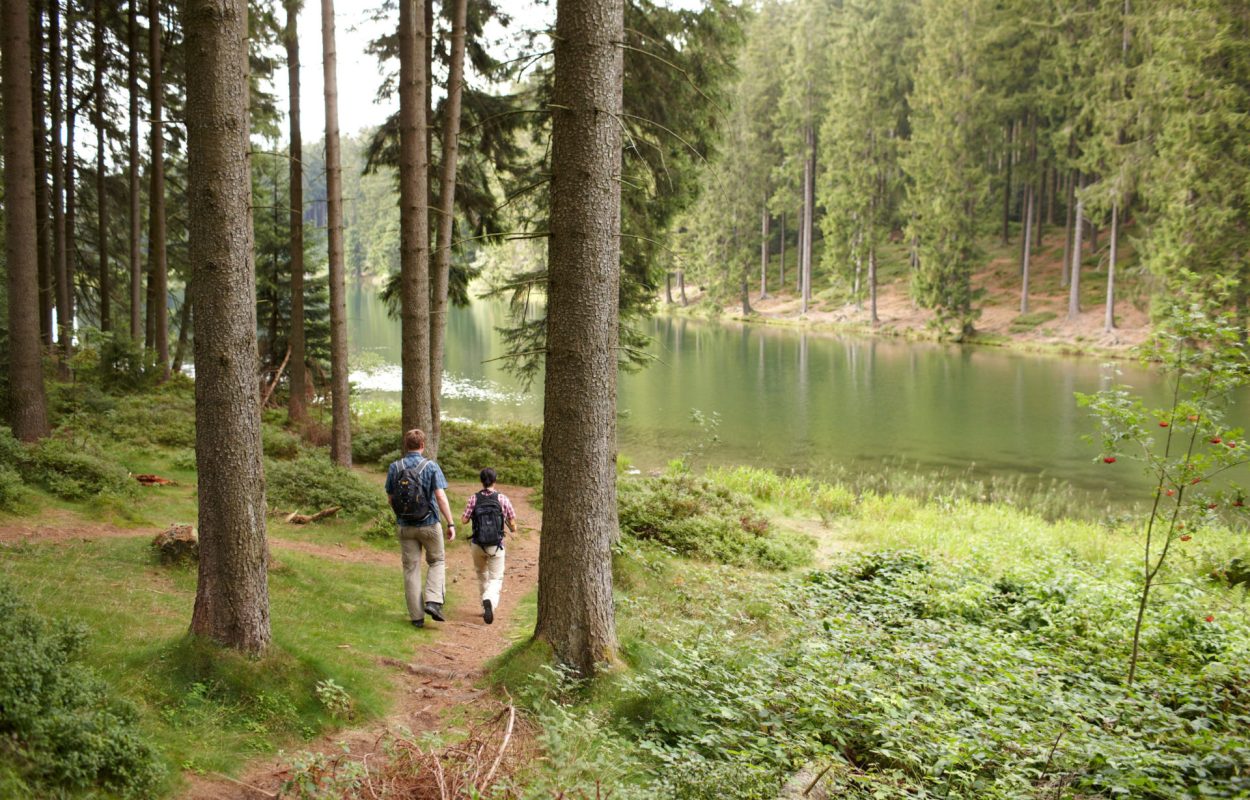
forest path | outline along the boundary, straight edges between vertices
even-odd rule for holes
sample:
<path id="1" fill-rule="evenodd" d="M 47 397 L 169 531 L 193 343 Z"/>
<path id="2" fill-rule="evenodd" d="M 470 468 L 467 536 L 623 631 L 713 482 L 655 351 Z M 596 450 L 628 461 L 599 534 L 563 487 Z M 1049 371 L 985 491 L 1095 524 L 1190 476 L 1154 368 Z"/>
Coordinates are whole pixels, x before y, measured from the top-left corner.
<path id="1" fill-rule="evenodd" d="M 311 742 L 287 745 L 288 752 L 307 751 L 342 756 L 342 743 L 349 745 L 353 759 L 382 755 L 382 740 L 386 732 L 404 728 L 417 735 L 455 730 L 497 704 L 490 701 L 490 691 L 478 686 L 487 664 L 511 646 L 517 637 L 517 603 L 537 585 L 540 515 L 531 502 L 532 488 L 499 485 L 498 489 L 509 496 L 517 513 L 518 531 L 508 537 L 506 574 L 502 599 L 491 626 L 483 623 L 475 572 L 466 545 L 452 546 L 447 559 L 448 605 L 444 624 L 427 618 L 425 632 L 414 632 L 409 661 L 386 659 L 382 662 L 393 670 L 394 704 L 388 715 L 357 727 L 333 731 Z M 0 523 L 0 542 L 62 543 L 110 538 L 152 538 L 157 530 L 150 527 L 129 528 L 83 518 L 70 510 L 44 509 L 35 520 L 21 518 Z M 291 773 L 288 761 L 269 754 L 245 766 L 237 780 L 220 775 L 187 773 L 187 786 L 180 796 L 186 800 L 255 800 L 275 797 Z M 285 550 L 334 561 L 393 566 L 396 577 L 396 608 L 404 607 L 399 578 L 402 568 L 398 542 L 392 550 L 352 547 L 288 538 L 287 526 L 275 526 L 269 542 L 278 560 Z M 481 487 L 477 483 L 452 482 L 449 488 L 458 497 L 466 497 Z M 468 538 L 468 526 L 457 537 Z"/>
<path id="2" fill-rule="evenodd" d="M 478 686 L 487 664 L 513 644 L 517 628 L 517 602 L 536 586 L 541 515 L 530 502 L 533 489 L 501 485 L 496 487 L 511 499 L 518 518 L 518 532 L 508 537 L 507 568 L 502 600 L 492 625 L 483 624 L 475 571 L 466 548 L 453 548 L 447 560 L 448 605 L 444 624 L 426 618 L 426 629 L 435 635 L 414 633 L 410 662 L 387 659 L 383 662 L 394 669 L 395 703 L 388 715 L 357 727 L 331 732 L 310 743 L 294 745 L 287 750 L 309 751 L 334 756 L 343 755 L 343 745 L 349 746 L 352 759 L 381 758 L 385 734 L 404 728 L 418 737 L 423 733 L 437 733 L 456 729 L 491 707 L 490 690 Z M 185 800 L 254 800 L 277 797 L 283 783 L 291 777 L 290 761 L 269 754 L 248 765 L 237 780 L 215 775 L 189 776 L 189 787 L 180 795 Z M 295 550 L 332 559 L 351 559 L 355 555 L 340 548 L 300 542 Z M 377 551 L 373 558 L 393 564 L 397 574 L 402 570 L 398 543 L 392 553 Z M 481 488 L 476 484 L 453 482 L 449 488 L 462 498 Z M 468 529 L 456 533 L 467 538 Z M 402 593 L 395 600 L 402 606 Z"/>

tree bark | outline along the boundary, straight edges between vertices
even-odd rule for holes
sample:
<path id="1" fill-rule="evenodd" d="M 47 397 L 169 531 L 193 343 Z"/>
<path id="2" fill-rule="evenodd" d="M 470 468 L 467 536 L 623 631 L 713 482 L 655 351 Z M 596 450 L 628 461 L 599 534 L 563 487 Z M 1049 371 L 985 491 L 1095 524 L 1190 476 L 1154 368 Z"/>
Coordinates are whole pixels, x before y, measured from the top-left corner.
<path id="1" fill-rule="evenodd" d="M 1029 311 L 1029 296 L 1030 262 L 1033 229 L 1034 195 L 1033 187 L 1031 185 L 1026 188 L 1026 205 L 1024 239 L 1021 258 L 1021 284 L 1020 313 L 1026 315 Z"/>
<path id="2" fill-rule="evenodd" d="M 446 101 L 444 107 L 442 142 L 442 159 L 439 192 L 439 213 L 437 219 L 437 250 L 433 276 L 430 345 L 430 396 L 432 433 L 427 442 L 427 451 L 432 458 L 437 457 L 441 430 L 441 390 L 445 351 L 445 337 L 448 306 L 448 290 L 451 261 L 451 247 L 454 229 L 455 191 L 457 172 L 465 51 L 467 0 L 454 0 L 452 11 L 451 49 Z"/>
<path id="3" fill-rule="evenodd" d="M 142 338 L 142 290 L 141 235 L 141 191 L 139 165 L 140 153 L 139 137 L 140 115 L 140 95 L 138 81 L 138 63 L 139 41 L 137 0 L 128 0 L 128 65 L 129 127 L 128 150 L 129 219 L 130 313 L 129 326 L 131 339 L 137 343 Z"/>
<path id="4" fill-rule="evenodd" d="M 93 124 L 96 130 L 96 189 L 99 320 L 100 329 L 107 332 L 112 329 L 111 310 L 111 279 L 109 261 L 108 222 L 108 209 L 106 171 L 105 93 L 104 86 L 105 58 L 105 3 L 101 0 L 94 0 L 94 104 Z"/>
<path id="5" fill-rule="evenodd" d="M 619 534 L 615 480 L 620 206 L 621 128 L 624 20 L 624 0 L 559 0 L 557 6 L 552 132 L 552 162 L 544 428 L 542 449 L 544 468 L 544 518 L 540 549 L 538 615 L 535 637 L 548 641 L 557 660 L 583 675 L 592 675 L 599 665 L 615 660 L 617 647 L 612 592 L 611 546 Z"/>
<path id="6" fill-rule="evenodd" d="M 3 0 L 3 26 L 0 74 L 3 92 L 5 218 L 5 248 L 9 318 L 10 384 L 12 433 L 22 441 L 34 441 L 48 435 L 49 428 L 42 368 L 38 304 L 30 301 L 37 297 L 39 288 L 34 150 L 29 11 L 28 0 Z"/>
<path id="7" fill-rule="evenodd" d="M 678 271 L 679 293 L 683 307 L 688 306 L 688 300 L 685 289 L 684 269 Z"/>
<path id="8" fill-rule="evenodd" d="M 67 296 L 65 322 L 70 336 L 64 354 L 67 366 L 72 350 L 77 303 L 76 284 L 77 258 L 76 215 L 77 210 L 76 137 L 77 108 L 74 92 L 74 72 L 76 63 L 75 42 L 77 19 L 72 2 L 66 2 L 65 44 L 65 117 L 66 133 L 65 156 L 65 240 L 66 254 L 65 277 Z"/>
<path id="9" fill-rule="evenodd" d="M 338 119 L 334 0 L 321 0 L 325 118 L 325 148 L 330 309 L 332 414 L 331 459 L 336 464 L 349 467 L 352 463 L 347 350 L 342 195 L 342 177 Z"/>
<path id="10" fill-rule="evenodd" d="M 873 327 L 877 327 L 880 323 L 878 312 L 878 304 L 877 253 L 876 244 L 870 246 L 868 255 L 869 269 L 870 302 L 871 312 L 870 320 Z"/>
<path id="11" fill-rule="evenodd" d="M 149 26 L 149 76 L 151 115 L 150 148 L 149 232 L 148 240 L 149 260 L 147 319 L 150 336 L 144 338 L 156 352 L 165 377 L 169 376 L 167 259 L 166 246 L 166 220 L 164 164 L 162 42 L 159 0 L 149 0 L 148 7 Z"/>
<path id="12" fill-rule="evenodd" d="M 666 305 L 674 305 L 672 291 L 672 276 L 673 274 L 671 270 L 666 270 L 665 275 L 665 287 Z"/>
<path id="13" fill-rule="evenodd" d="M 189 284 L 187 285 L 183 304 L 179 312 L 178 323 L 178 335 L 173 355 L 172 373 L 178 373 L 182 371 L 186 350 L 193 324 L 193 306 L 191 288 Z"/>
<path id="14" fill-rule="evenodd" d="M 50 239 L 52 225 L 48 184 L 48 138 L 45 93 L 44 34 L 44 0 L 36 0 L 30 19 L 31 43 L 31 55 L 33 67 L 32 94 L 32 114 L 34 146 L 35 195 L 37 228 L 38 300 L 40 339 L 45 349 L 53 343 L 53 287 Z"/>
<path id="15" fill-rule="evenodd" d="M 424 5 L 430 0 L 400 0 L 400 150 L 401 316 L 401 413 L 403 429 L 431 430 L 429 237 L 426 97 Z"/>
<path id="16" fill-rule="evenodd" d="M 306 419 L 306 356 L 304 306 L 304 251 L 302 134 L 300 128 L 300 78 L 299 43 L 297 21 L 300 4 L 294 0 L 286 0 L 287 27 L 283 34 L 287 57 L 289 109 L 289 228 L 291 268 L 291 313 L 289 338 L 291 351 L 289 378 L 288 418 L 295 423 Z"/>
<path id="17" fill-rule="evenodd" d="M 1060 286 L 1064 288 L 1069 287 L 1070 281 L 1071 247 L 1073 236 L 1073 221 L 1075 205 L 1075 180 L 1070 175 L 1067 180 L 1066 197 L 1066 205 L 1065 234 L 1063 257 L 1061 268 L 1061 279 Z"/>
<path id="18" fill-rule="evenodd" d="M 196 448 L 200 546 L 197 590 L 190 632 L 249 653 L 261 653 L 270 642 L 264 482 L 256 368 L 255 282 L 251 245 L 248 97 L 247 7 L 245 0 L 186 0 L 182 13 L 186 58 L 189 254 L 198 328 L 195 340 Z"/>
<path id="19" fill-rule="evenodd" d="M 807 315 L 811 297 L 812 266 L 814 247 L 814 217 L 817 146 L 816 134 L 814 128 L 809 126 L 806 133 L 807 138 L 806 183 L 803 226 L 805 231 L 801 313 Z"/>
<path id="20" fill-rule="evenodd" d="M 1069 319 L 1076 319 L 1080 312 L 1080 273 L 1082 257 L 1082 239 L 1084 215 L 1083 200 L 1078 194 L 1075 209 L 1075 220 L 1073 228 L 1074 238 L 1071 255 L 1072 259 L 1069 280 L 1069 298 L 1068 313 Z M 1085 185 L 1082 175 L 1081 188 Z"/>
<path id="21" fill-rule="evenodd" d="M 1010 242 L 1010 217 L 1013 181 L 1014 149 L 1014 136 L 1017 122 L 1013 121 L 1007 125 L 1007 133 L 1005 161 L 1005 179 L 1002 222 L 1002 244 L 1006 247 Z"/>
<path id="22" fill-rule="evenodd" d="M 67 249 L 64 187 L 65 189 L 65 160 L 61 134 L 64 109 L 61 90 L 62 80 L 60 0 L 54 0 L 49 7 L 49 27 L 51 35 L 49 62 L 51 85 L 52 161 L 53 265 L 56 293 L 57 336 L 60 370 L 63 378 L 67 376 L 67 365 L 72 335 L 69 304 L 70 289 L 67 277 Z"/>
<path id="23" fill-rule="evenodd" d="M 785 266 L 786 244 L 787 227 L 786 226 L 785 212 L 783 210 L 780 215 L 780 244 L 779 248 L 780 252 L 779 259 L 780 268 L 779 281 L 780 290 L 784 292 L 785 284 Z"/>
<path id="24" fill-rule="evenodd" d="M 1108 274 L 1104 326 L 1104 330 L 1109 333 L 1115 330 L 1115 283 L 1118 245 L 1119 207 L 1117 203 L 1112 209 L 1110 234 Z"/>
<path id="25" fill-rule="evenodd" d="M 768 298 L 767 285 L 767 272 L 770 238 L 770 219 L 766 202 L 762 208 L 762 214 L 761 231 L 762 235 L 761 244 L 760 296 L 761 300 Z"/>

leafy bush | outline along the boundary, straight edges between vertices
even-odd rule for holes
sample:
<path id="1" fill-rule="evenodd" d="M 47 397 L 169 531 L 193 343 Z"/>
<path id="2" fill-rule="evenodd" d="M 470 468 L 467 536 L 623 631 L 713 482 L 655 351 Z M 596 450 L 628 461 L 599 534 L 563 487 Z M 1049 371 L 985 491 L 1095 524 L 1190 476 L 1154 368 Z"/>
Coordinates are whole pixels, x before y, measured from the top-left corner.
<path id="1" fill-rule="evenodd" d="M 274 425 L 264 424 L 262 428 L 262 443 L 265 456 L 276 459 L 288 459 L 295 458 L 300 453 L 300 437 Z"/>
<path id="2" fill-rule="evenodd" d="M 83 448 L 60 439 L 50 438 L 42 441 L 30 449 L 22 468 L 23 477 L 29 482 L 41 485 L 51 493 L 66 500 L 85 500 L 103 496 L 126 497 L 135 495 L 137 485 L 123 467 L 105 460 Z"/>
<path id="3" fill-rule="evenodd" d="M 757 500 L 789 508 L 816 511 L 826 524 L 834 518 L 851 513 L 855 503 L 855 495 L 840 484 L 824 484 L 807 477 L 797 476 L 784 477 L 772 471 L 749 467 L 740 466 L 732 468 L 716 468 L 709 470 L 708 477 L 715 483 L 749 494 Z"/>
<path id="4" fill-rule="evenodd" d="M 740 566 L 759 566 L 771 569 L 783 569 L 809 562 L 814 545 L 809 538 L 772 530 L 767 518 L 759 514 L 749 499 L 716 482 L 697 477 L 679 465 L 671 467 L 661 476 L 620 481 L 618 485 L 618 505 L 621 530 L 628 535 L 661 543 L 679 554 Z"/>
<path id="5" fill-rule="evenodd" d="M 323 455 L 306 455 L 290 461 L 265 460 L 268 503 L 274 508 L 311 510 L 340 505 L 347 516 L 365 517 L 387 513 L 389 509 L 381 486 L 371 484 L 354 471 L 334 465 Z"/>
<path id="6" fill-rule="evenodd" d="M 19 469 L 25 458 L 23 446 L 12 435 L 10 429 L 0 427 L 0 511 L 12 511 L 17 509 L 25 495 L 26 491 Z"/>
<path id="7" fill-rule="evenodd" d="M 0 658 L 0 761 L 9 762 L 14 773 L 34 797 L 96 788 L 127 797 L 149 796 L 162 775 L 155 751 L 139 734 L 134 707 L 112 696 L 109 688 L 89 669 L 76 662 L 86 637 L 83 627 L 64 623 L 49 623 L 25 607 L 8 587 L 0 584 Z"/>
<path id="8" fill-rule="evenodd" d="M 824 780 L 828 796 L 855 798 L 955 797 L 994 800 L 1063 796 L 1144 798 L 1245 797 L 1250 793 L 1250 749 L 1243 732 L 1250 710 L 1250 630 L 1238 619 L 1224 623 L 1208 614 L 1213 596 L 1193 585 L 1173 586 L 1132 692 L 1127 688 L 1124 656 L 1133 628 L 1135 588 L 1131 575 L 1113 566 L 1095 573 L 1056 556 L 1002 575 L 970 563 L 936 564 L 909 552 L 875 552 L 768 588 L 789 613 L 779 616 L 787 629 L 781 641 L 726 628 L 681 632 L 678 622 L 649 621 L 650 640 L 664 643 L 665 658 L 626 679 L 612 709 L 618 728 L 632 738 L 634 758 L 649 760 L 657 797 L 714 796 L 702 788 L 708 776 L 736 773 L 765 780 L 721 783 L 720 799 L 773 797 L 779 784 L 804 764 L 833 764 Z"/>
<path id="9" fill-rule="evenodd" d="M 488 466 L 495 469 L 500 483 L 536 487 L 541 481 L 541 427 L 524 423 L 483 424 L 452 420 L 443 420 L 441 430 L 442 437 L 437 460 L 445 475 L 452 480 L 477 481 L 481 469 Z M 362 463 L 388 464 L 401 456 L 400 424 L 397 418 L 379 416 L 359 425 L 353 434 L 353 460 Z"/>

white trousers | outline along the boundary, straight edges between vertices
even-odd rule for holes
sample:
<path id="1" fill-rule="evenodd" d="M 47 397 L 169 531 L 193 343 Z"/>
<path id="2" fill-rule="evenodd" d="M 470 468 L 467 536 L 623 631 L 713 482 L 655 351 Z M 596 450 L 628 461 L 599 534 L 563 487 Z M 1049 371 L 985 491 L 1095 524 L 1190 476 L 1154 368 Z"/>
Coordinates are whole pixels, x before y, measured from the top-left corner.
<path id="1" fill-rule="evenodd" d="M 484 549 L 475 543 L 471 543 L 470 546 L 474 565 L 478 578 L 481 599 L 490 601 L 494 610 L 498 608 L 505 567 L 505 549 L 499 545 Z"/>

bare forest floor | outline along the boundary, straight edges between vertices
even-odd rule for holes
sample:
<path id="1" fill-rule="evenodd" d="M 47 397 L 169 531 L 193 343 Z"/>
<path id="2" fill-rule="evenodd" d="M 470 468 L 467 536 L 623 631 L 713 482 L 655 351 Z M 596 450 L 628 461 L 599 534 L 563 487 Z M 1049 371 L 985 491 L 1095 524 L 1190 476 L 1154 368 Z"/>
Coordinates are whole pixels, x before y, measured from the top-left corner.
<path id="1" fill-rule="evenodd" d="M 1020 240 L 1017 234 L 1007 246 L 997 239 L 984 247 L 986 263 L 973 274 L 973 289 L 978 293 L 974 343 L 1073 353 L 1123 354 L 1146 339 L 1150 332 L 1149 295 L 1127 235 L 1122 235 L 1116 275 L 1115 328 L 1109 332 L 1104 328 L 1109 243 L 1106 234 L 1099 237 L 1096 250 L 1086 242 L 1080 285 L 1080 313 L 1069 318 L 1070 289 L 1062 280 L 1063 244 L 1062 229 L 1049 229 L 1041 247 L 1036 249 L 1030 264 L 1029 313 L 1021 314 Z M 795 284 L 797 274 L 793 252 L 787 252 L 784 287 L 780 281 L 780 263 L 775 254 L 770 262 L 768 296 L 761 298 L 758 261 L 749 274 L 751 315 L 743 316 L 739 297 L 725 295 L 715 298 L 730 318 L 742 321 L 910 338 L 938 338 L 941 334 L 934 311 L 919 307 L 911 297 L 905 246 L 891 243 L 882 253 L 877 304 L 878 324 L 873 326 L 866 287 L 856 297 L 852 277 L 830 274 L 817 265 L 813 282 L 815 293 L 804 316 Z M 706 308 L 704 287 L 687 283 L 686 296 L 691 309 Z M 817 242 L 814 263 L 822 261 L 822 242 Z M 674 285 L 675 307 L 681 300 Z M 668 305 L 662 292 L 661 307 Z"/>

